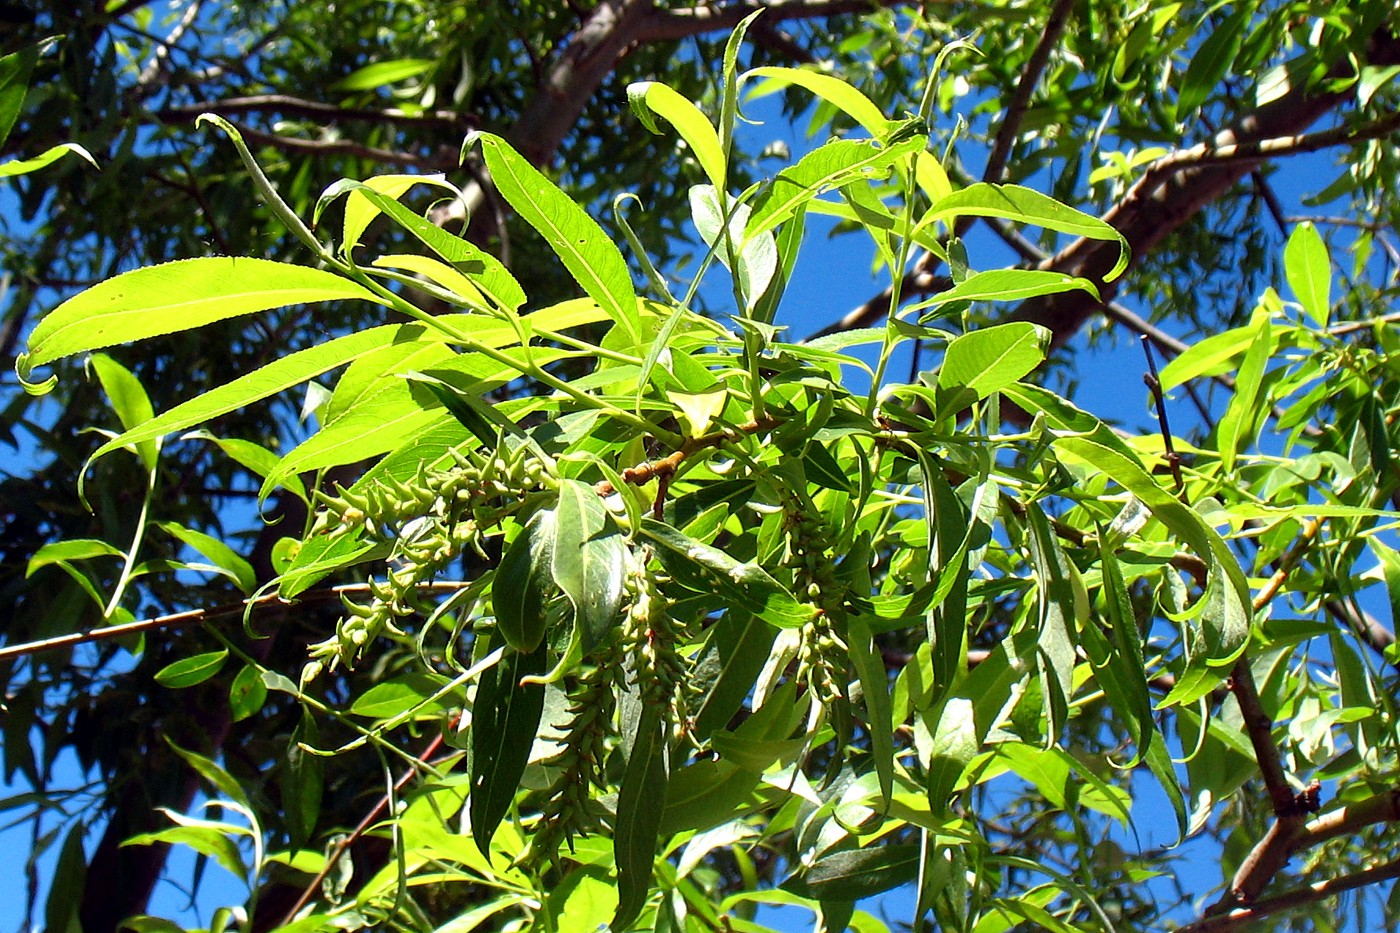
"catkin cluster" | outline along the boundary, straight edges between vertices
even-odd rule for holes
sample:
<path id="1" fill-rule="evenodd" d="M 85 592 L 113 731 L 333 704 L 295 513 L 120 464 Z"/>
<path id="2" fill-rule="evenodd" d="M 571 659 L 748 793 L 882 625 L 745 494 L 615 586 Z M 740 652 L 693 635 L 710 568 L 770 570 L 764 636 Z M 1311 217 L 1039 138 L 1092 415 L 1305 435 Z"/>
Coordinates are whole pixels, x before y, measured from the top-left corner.
<path id="1" fill-rule="evenodd" d="M 339 488 L 337 496 L 317 491 L 322 506 L 312 535 L 355 536 L 360 541 L 390 546 L 385 577 L 369 580 L 370 598 L 361 602 L 341 594 L 346 611 L 333 637 L 312 646 L 302 682 L 341 662 L 350 667 L 377 636 L 403 634 L 399 622 L 406 617 L 431 611 L 432 606 L 421 594 L 422 587 L 469 548 L 485 558 L 481 540 L 506 517 L 520 510 L 544 477 L 541 464 L 523 448 L 511 450 L 503 443 L 494 455 L 473 457 L 452 450 L 452 463 L 442 467 L 422 467 L 406 481 L 390 476 L 380 477 L 358 489 Z"/>
<path id="2" fill-rule="evenodd" d="M 650 570 L 644 557 L 635 562 L 629 573 L 628 588 L 633 595 L 624 619 L 623 639 L 627 646 L 634 686 L 644 704 L 657 705 L 665 708 L 667 721 L 678 734 L 672 737 L 679 738 L 688 726 L 692 692 L 696 689 L 688 676 L 688 663 L 678 647 L 685 639 L 684 627 L 668 611 L 669 601 L 661 590 L 665 580 L 658 571 Z"/>
<path id="3" fill-rule="evenodd" d="M 785 506 L 786 551 L 783 563 L 793 574 L 793 592 L 821 610 L 803 627 L 798 659 L 800 672 L 814 698 L 826 705 L 846 699 L 848 649 L 840 630 L 844 614 L 844 591 L 836 579 L 825 527 L 812 502 L 794 497 L 789 498 Z"/>

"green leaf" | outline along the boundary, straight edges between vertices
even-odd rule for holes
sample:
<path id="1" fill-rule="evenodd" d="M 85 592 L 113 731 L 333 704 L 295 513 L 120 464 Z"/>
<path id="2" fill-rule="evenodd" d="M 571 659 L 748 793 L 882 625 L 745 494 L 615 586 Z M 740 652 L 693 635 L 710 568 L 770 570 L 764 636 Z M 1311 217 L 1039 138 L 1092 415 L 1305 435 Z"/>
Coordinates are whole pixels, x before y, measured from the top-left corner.
<path id="1" fill-rule="evenodd" d="M 927 137 L 918 136 L 885 148 L 871 140 L 833 140 L 806 154 L 794 165 L 778 174 L 773 180 L 766 197 L 753 213 L 746 226 L 745 238 L 752 239 L 784 222 L 815 197 L 857 180 L 877 180 L 887 176 L 892 168 L 913 153 L 922 151 Z"/>
<path id="2" fill-rule="evenodd" d="M 22 110 L 27 92 L 29 79 L 39 54 L 39 45 L 35 44 L 0 58 L 0 146 L 3 146 Z"/>
<path id="3" fill-rule="evenodd" d="M 948 814 L 950 800 L 962 775 L 978 751 L 979 735 L 972 701 L 962 697 L 950 697 L 940 710 L 935 722 L 929 723 L 932 738 L 925 778 L 927 795 L 933 813 L 937 816 Z"/>
<path id="4" fill-rule="evenodd" d="M 1051 334 L 1046 328 L 1026 322 L 1013 322 L 985 328 L 961 335 L 949 343 L 939 373 L 939 389 L 963 387 L 973 390 L 981 400 L 1028 375 L 1043 361 Z"/>
<path id="5" fill-rule="evenodd" d="M 50 148 L 39 155 L 29 159 L 8 161 L 0 164 L 0 179 L 32 173 L 48 166 L 69 153 L 74 153 L 97 168 L 97 163 L 90 153 L 83 147 L 74 143 L 64 143 Z"/>
<path id="6" fill-rule="evenodd" d="M 405 58 L 372 63 L 359 68 L 329 86 L 328 90 L 344 92 L 362 91 L 375 89 L 424 74 L 431 70 L 437 63 L 432 59 Z"/>
<path id="7" fill-rule="evenodd" d="M 751 613 L 732 610 L 724 613 L 714 625 L 695 671 L 694 680 L 704 692 L 695 709 L 693 735 L 703 740 L 728 723 L 750 692 L 770 653 L 776 637 L 775 629 Z"/>
<path id="8" fill-rule="evenodd" d="M 262 679 L 260 670 L 254 665 L 246 664 L 235 677 L 230 686 L 229 697 L 230 711 L 234 722 L 243 721 L 260 711 L 266 699 L 268 691 Z"/>
<path id="9" fill-rule="evenodd" d="M 123 551 L 103 541 L 92 539 L 74 539 L 72 540 L 51 542 L 43 545 L 31 556 L 26 569 L 26 577 L 31 576 L 40 568 L 50 565 L 90 559 L 98 557 L 125 557 Z"/>
<path id="10" fill-rule="evenodd" d="M 231 459 L 259 477 L 265 477 L 274 471 L 281 458 L 263 445 L 239 438 L 220 438 L 205 430 L 196 430 L 183 435 L 180 440 L 206 440 L 216 445 Z M 293 475 L 284 478 L 284 486 L 305 503 L 309 500 L 304 486 L 299 477 Z"/>
<path id="11" fill-rule="evenodd" d="M 79 909 L 82 904 L 86 881 L 87 864 L 83 844 L 83 840 L 87 827 L 83 820 L 75 819 L 64 838 L 50 882 L 50 888 L 45 905 L 45 929 L 57 933 L 82 930 L 79 920 Z"/>
<path id="12" fill-rule="evenodd" d="M 614 828 L 614 852 L 618 875 L 619 902 L 610 927 L 615 931 L 625 930 L 641 912 L 651 891 L 658 836 L 665 807 L 669 767 L 666 725 L 659 705 L 651 704 L 643 708 L 619 790 Z"/>
<path id="13" fill-rule="evenodd" d="M 573 606 L 575 625 L 581 630 L 585 652 L 603 641 L 619 626 L 624 577 L 627 566 L 626 548 L 622 537 L 608 516 L 600 496 L 590 485 L 564 478 L 560 483 L 550 568 L 553 579 Z"/>
<path id="14" fill-rule="evenodd" d="M 156 682 L 167 688 L 176 689 L 191 687 L 207 680 L 219 672 L 228 656 L 227 650 L 221 649 L 213 652 L 202 653 L 178 660 L 168 665 L 154 675 Z"/>
<path id="15" fill-rule="evenodd" d="M 1163 392 L 1192 379 L 1232 371 L 1235 367 L 1235 361 L 1247 348 L 1257 336 L 1256 326 L 1252 323 L 1201 339 L 1163 367 L 1159 375 Z"/>
<path id="16" fill-rule="evenodd" d="M 720 594 L 773 626 L 786 628 L 799 626 L 811 620 L 815 612 L 814 608 L 799 602 L 785 587 L 758 565 L 740 562 L 724 552 L 687 536 L 667 524 L 645 516 L 637 534 L 660 547 L 658 557 L 677 573 L 687 573 L 692 577 L 698 574 L 718 585 Z"/>
<path id="17" fill-rule="evenodd" d="M 472 284 L 500 309 L 513 312 L 525 303 L 526 297 L 519 283 L 499 260 L 474 245 L 431 222 L 375 188 L 351 179 L 343 179 L 327 188 L 317 203 L 317 213 L 342 193 L 349 192 L 352 199 L 358 197 L 389 217 L 435 252 L 457 272 L 468 277 Z M 414 265 L 411 257 L 398 256 L 393 258 L 395 263 Z M 480 325 L 481 321 L 469 321 L 468 326 Z"/>
<path id="18" fill-rule="evenodd" d="M 1109 477 L 1138 498 L 1170 531 L 1208 564 L 1208 578 L 1198 643 L 1194 645 L 1193 663 L 1214 669 L 1233 663 L 1245 646 L 1248 638 L 1252 613 L 1247 582 L 1229 546 L 1204 520 L 1197 512 L 1179 501 L 1129 456 L 1095 438 L 1079 437 L 1058 437 L 1052 442 L 1062 457 L 1081 461 Z M 1190 702 L 1186 694 L 1173 690 L 1163 702 Z M 1199 680 L 1193 688 L 1198 698 L 1211 688 Z"/>
<path id="19" fill-rule="evenodd" d="M 552 561 L 558 524 L 556 509 L 541 509 L 535 513 L 506 550 L 496 571 L 492 588 L 492 601 L 498 630 L 509 647 L 528 653 L 535 650 L 544 638 L 547 618 L 546 599 L 554 590 Z"/>
<path id="20" fill-rule="evenodd" d="M 892 709 L 888 676 L 884 660 L 874 641 L 868 625 L 857 617 L 849 619 L 847 637 L 850 657 L 860 682 L 865 712 L 865 724 L 870 736 L 871 746 L 870 752 L 880 785 L 882 800 L 888 802 L 893 792 L 895 757 L 893 738 Z"/>
<path id="21" fill-rule="evenodd" d="M 247 875 L 247 867 L 244 863 L 237 841 L 213 826 L 175 826 L 164 830 L 136 835 L 125 840 L 122 846 L 145 845 L 183 845 L 210 859 L 241 880 Z"/>
<path id="22" fill-rule="evenodd" d="M 469 819 L 473 838 L 483 855 L 490 857 L 490 843 L 498 825 L 509 809 L 519 787 L 542 716 L 546 686 L 534 679 L 545 671 L 547 646 L 543 644 L 530 654 L 507 650 L 499 662 L 483 672 L 477 686 L 471 727 Z"/>
<path id="23" fill-rule="evenodd" d="M 1257 3 L 1238 4 L 1219 26 L 1209 27 L 1208 17 L 1200 23 L 1205 39 L 1191 56 L 1179 93 L 1175 112 L 1178 120 L 1183 120 L 1201 106 L 1224 77 L 1238 53 Z"/>
<path id="24" fill-rule="evenodd" d="M 350 191 L 345 203 L 342 232 L 342 252 L 348 256 L 355 246 L 359 245 L 359 239 L 367 227 L 381 212 L 380 208 L 364 194 L 365 189 L 377 192 L 383 197 L 397 201 L 414 186 L 421 183 L 436 185 L 457 194 L 456 190 L 439 176 L 409 175 L 396 174 L 371 177 L 363 181 L 362 186 Z"/>
<path id="25" fill-rule="evenodd" d="M 722 190 L 726 187 L 726 160 L 718 135 L 706 116 L 689 100 L 665 84 L 649 81 L 632 83 L 627 89 L 628 101 L 633 111 L 649 131 L 659 135 L 660 131 L 652 115 L 659 116 L 671 123 L 693 152 L 710 182 L 716 188 Z"/>
<path id="26" fill-rule="evenodd" d="M 912 882 L 918 877 L 921 847 L 914 844 L 875 844 L 859 849 L 840 851 L 821 856 L 799 877 L 790 878 L 779 887 L 806 897 L 827 901 L 858 901 Z"/>
<path id="27" fill-rule="evenodd" d="M 1037 296 L 1082 289 L 1097 298 L 1098 290 L 1090 280 L 1053 271 L 1006 269 L 976 273 L 948 289 L 910 306 L 909 311 L 942 306 L 961 301 L 1018 301 Z M 920 318 L 925 322 L 938 315 L 928 315 Z M 999 326 L 1009 327 L 1027 322 L 1016 322 Z"/>
<path id="28" fill-rule="evenodd" d="M 312 839 L 319 817 L 324 790 L 324 758 L 307 750 L 318 747 L 320 739 L 318 726 L 307 708 L 288 741 L 285 765 L 280 771 L 279 779 L 283 811 L 285 815 L 291 849 L 295 852 L 300 850 Z M 264 682 L 268 679 L 267 675 L 274 672 L 264 672 Z M 283 686 L 294 686 L 288 681 Z"/>
<path id="29" fill-rule="evenodd" d="M 1102 279 L 1110 282 L 1125 270 L 1129 261 L 1129 247 L 1125 238 L 1113 226 L 1098 218 L 1069 207 L 1035 190 L 1015 185 L 1000 185 L 978 182 L 955 192 L 933 205 L 920 221 L 915 230 L 960 216 L 992 216 L 1040 226 L 1046 229 L 1092 239 L 1117 241 L 1120 245 L 1120 256 L 1112 269 Z"/>
<path id="30" fill-rule="evenodd" d="M 763 231 L 745 241 L 745 232 L 752 210 L 747 204 L 738 204 L 724 196 L 729 209 L 728 224 L 725 226 L 725 208 L 721 204 L 717 189 L 707 185 L 698 185 L 691 188 L 689 193 L 692 217 L 697 229 L 707 246 L 711 247 L 722 264 L 731 271 L 745 300 L 745 313 L 756 306 L 775 276 L 778 265 L 777 246 L 770 232 Z"/>
<path id="31" fill-rule="evenodd" d="M 501 138 L 487 133 L 480 133 L 473 137 L 481 143 L 483 157 L 496 188 L 522 218 L 541 234 L 581 287 L 626 333 L 633 347 L 641 345 L 640 317 L 630 274 L 622 254 L 597 224 L 584 210 L 524 159 Z"/>
<path id="32" fill-rule="evenodd" d="M 265 366 L 177 406 L 102 445 L 91 457 L 91 463 L 115 450 L 200 424 L 286 390 L 400 339 L 407 333 L 421 333 L 422 324 L 380 326 L 330 340 L 322 344 L 289 354 Z"/>
<path id="33" fill-rule="evenodd" d="M 91 363 L 124 429 L 129 431 L 152 419 L 154 412 L 148 395 L 132 372 L 105 354 L 97 353 L 91 356 Z M 149 441 L 134 445 L 134 450 L 148 471 L 155 470 L 158 454 L 157 446 Z"/>
<path id="34" fill-rule="evenodd" d="M 254 258 L 208 257 L 171 262 L 125 273 L 96 285 L 63 303 L 40 321 L 29 338 L 29 350 L 16 364 L 21 376 L 27 376 L 34 367 L 82 352 L 182 331 L 241 315 L 283 306 L 333 300 L 358 299 L 383 303 L 364 287 L 325 271 Z"/>
<path id="35" fill-rule="evenodd" d="M 784 67 L 765 66 L 748 70 L 742 77 L 743 82 L 759 77 L 767 80 L 749 95 L 755 97 L 793 85 L 802 87 L 848 115 L 876 139 L 883 139 L 891 122 L 865 94 L 842 79 L 816 71 Z"/>
<path id="36" fill-rule="evenodd" d="M 220 571 L 235 582 L 243 595 L 251 595 L 257 588 L 256 574 L 251 564 L 221 540 L 205 533 L 190 529 L 173 522 L 157 522 L 157 526 L 166 533 L 197 551 L 211 562 Z"/>
<path id="37" fill-rule="evenodd" d="M 250 800 L 242 785 L 211 759 L 182 747 L 166 738 L 167 745 L 193 770 L 218 791 L 222 797 L 237 804 L 252 813 L 253 808 Z"/>
<path id="38" fill-rule="evenodd" d="M 1075 568 L 1064 553 L 1039 503 L 1032 502 L 1026 505 L 1031 557 L 1037 592 L 1037 658 L 1047 710 L 1046 737 L 1049 745 L 1058 743 L 1068 715 L 1068 700 L 1072 693 L 1076 646 L 1073 636 L 1077 619 L 1088 612 Z"/>
<path id="39" fill-rule="evenodd" d="M 1288 239 L 1284 251 L 1284 270 L 1290 286 L 1303 309 L 1320 328 L 1326 328 L 1329 322 L 1331 307 L 1330 290 L 1332 274 L 1327 248 L 1312 222 L 1305 222 L 1298 225 Z"/>
<path id="40" fill-rule="evenodd" d="M 1092 621 L 1083 626 L 1082 643 L 1108 700 L 1123 721 L 1136 747 L 1135 757 L 1126 766 L 1134 764 L 1146 754 L 1148 744 L 1152 741 L 1155 727 L 1142 648 L 1142 638 L 1117 556 L 1102 532 L 1099 536 L 1099 552 L 1104 612 L 1110 622 L 1111 646 Z"/>
<path id="41" fill-rule="evenodd" d="M 354 700 L 348 709 L 349 713 L 374 719 L 394 719 L 414 711 L 417 717 L 434 717 L 461 704 L 464 696 L 433 699 L 449 681 L 440 675 L 424 673 L 408 673 L 374 685 Z"/>
<path id="42" fill-rule="evenodd" d="M 1250 327 L 1254 335 L 1237 375 L 1235 390 L 1225 411 L 1217 425 L 1216 436 L 1222 469 L 1228 473 L 1234 470 L 1237 456 L 1251 440 L 1268 408 L 1259 401 L 1264 373 L 1276 346 L 1268 309 L 1262 306 L 1255 311 Z"/>

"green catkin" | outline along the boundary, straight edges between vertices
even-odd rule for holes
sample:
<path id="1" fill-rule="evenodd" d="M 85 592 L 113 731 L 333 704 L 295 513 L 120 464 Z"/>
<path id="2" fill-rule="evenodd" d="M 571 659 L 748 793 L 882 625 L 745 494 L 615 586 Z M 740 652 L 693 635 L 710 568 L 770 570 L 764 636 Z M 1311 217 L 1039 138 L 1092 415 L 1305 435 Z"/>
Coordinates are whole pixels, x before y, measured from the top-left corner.
<path id="1" fill-rule="evenodd" d="M 484 557 L 483 541 L 486 533 L 519 510 L 544 479 L 543 467 L 525 449 L 511 450 L 504 448 L 485 456 L 453 453 L 452 464 L 442 467 L 422 467 L 408 479 L 381 477 L 357 490 L 340 488 L 337 495 L 316 492 L 321 507 L 312 532 L 335 537 L 358 535 L 360 540 L 391 545 L 385 577 L 369 581 L 371 598 L 362 602 L 341 596 L 347 613 L 339 622 L 334 636 L 310 647 L 310 661 L 303 672 L 303 683 L 339 663 L 351 667 L 373 640 L 382 635 L 401 636 L 403 619 L 428 612 L 433 607 L 419 595 L 422 588 L 467 550 Z"/>

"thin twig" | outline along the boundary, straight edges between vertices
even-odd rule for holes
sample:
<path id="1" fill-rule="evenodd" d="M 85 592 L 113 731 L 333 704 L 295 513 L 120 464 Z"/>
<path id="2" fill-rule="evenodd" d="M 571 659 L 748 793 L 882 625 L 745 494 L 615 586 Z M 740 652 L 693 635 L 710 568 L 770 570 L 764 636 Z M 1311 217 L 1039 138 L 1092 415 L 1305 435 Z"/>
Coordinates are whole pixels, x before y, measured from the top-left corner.
<path id="1" fill-rule="evenodd" d="M 1160 379 L 1149 339 L 1146 335 L 1141 335 L 1140 340 L 1147 361 L 1148 371 L 1143 378 L 1153 397 L 1157 414 L 1161 436 L 1163 440 L 1164 456 L 1173 476 L 1178 498 L 1186 505 L 1186 493 L 1180 465 L 1181 458 L 1174 449 L 1164 397 L 1162 392 Z"/>
<path id="2" fill-rule="evenodd" d="M 255 112 L 270 111 L 288 115 L 331 120 L 353 120 L 408 125 L 426 125 L 435 124 L 471 129 L 477 122 L 471 115 L 454 111 L 436 110 L 414 115 L 395 109 L 353 108 L 282 94 L 266 94 L 173 105 L 155 112 L 155 117 L 163 122 L 185 122 L 193 120 L 203 113 L 213 113 L 225 116 Z"/>
<path id="3" fill-rule="evenodd" d="M 282 918 L 277 928 L 290 926 L 300 912 L 352 845 L 356 842 L 383 816 L 389 805 L 392 794 L 386 792 L 350 833 L 339 840 L 328 856 L 321 870 L 304 886 L 298 899 Z M 417 757 L 420 764 L 426 764 L 428 759 L 443 745 L 443 733 L 438 733 Z M 394 793 L 400 792 L 418 772 L 417 768 L 409 766 L 394 784 Z M 454 716 L 444 731 L 456 728 L 459 718 Z"/>
<path id="4" fill-rule="evenodd" d="M 77 632 L 0 648 L 0 662 L 45 651 L 128 636 L 156 629 L 179 627 L 243 615 L 248 609 L 263 610 L 270 608 L 287 611 L 302 603 L 338 600 L 342 595 L 372 593 L 371 583 L 356 583 L 309 591 L 299 595 L 296 602 L 285 600 L 274 593 L 248 600 L 213 607 L 196 609 L 157 617 Z M 423 592 L 454 592 L 470 585 L 459 580 L 419 583 L 419 590 Z"/>

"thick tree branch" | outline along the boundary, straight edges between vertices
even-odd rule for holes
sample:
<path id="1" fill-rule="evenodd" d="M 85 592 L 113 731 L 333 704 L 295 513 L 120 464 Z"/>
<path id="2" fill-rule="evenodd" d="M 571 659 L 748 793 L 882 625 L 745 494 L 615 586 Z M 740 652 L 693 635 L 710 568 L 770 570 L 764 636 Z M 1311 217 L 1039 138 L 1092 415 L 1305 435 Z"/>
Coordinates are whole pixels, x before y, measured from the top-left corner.
<path id="1" fill-rule="evenodd" d="M 1233 127 L 1220 131 L 1209 143 L 1165 157 L 1149 169 L 1144 177 L 1103 218 L 1126 237 L 1135 263 L 1268 158 L 1340 144 L 1357 138 L 1358 128 L 1341 128 L 1301 137 L 1306 128 L 1347 100 L 1350 92 L 1329 92 L 1300 87 L 1258 108 Z M 1052 344 L 1059 346 L 1068 341 L 1100 306 L 1086 293 L 1068 292 L 1025 301 L 1010 318 L 1041 324 L 1052 330 Z M 1090 278 L 1098 283 L 1104 301 L 1115 296 L 1120 280 L 1101 282 L 1118 258 L 1118 243 L 1079 239 L 1040 266 Z M 1400 63 L 1400 39 L 1383 29 L 1370 41 L 1369 64 Z M 1367 132 L 1386 133 L 1395 127 L 1389 119 L 1367 124 Z"/>
<path id="2" fill-rule="evenodd" d="M 1226 933 L 1234 930 L 1257 929 L 1259 920 L 1287 910 L 1304 906 L 1360 887 L 1400 878 L 1400 861 L 1393 861 L 1384 865 L 1368 869 L 1338 878 L 1319 882 L 1260 901 L 1248 907 L 1204 918 L 1178 928 L 1177 933 Z"/>
<path id="3" fill-rule="evenodd" d="M 672 10 L 652 9 L 646 16 L 636 38 L 642 42 L 672 41 L 710 32 L 733 29 L 748 15 L 759 9 L 766 11 L 762 19 L 770 25 L 784 21 L 869 13 L 881 8 L 897 5 L 904 0 L 778 0 L 769 3 L 739 2 L 718 6 L 704 5 Z"/>

